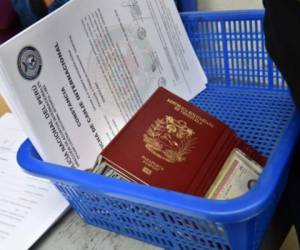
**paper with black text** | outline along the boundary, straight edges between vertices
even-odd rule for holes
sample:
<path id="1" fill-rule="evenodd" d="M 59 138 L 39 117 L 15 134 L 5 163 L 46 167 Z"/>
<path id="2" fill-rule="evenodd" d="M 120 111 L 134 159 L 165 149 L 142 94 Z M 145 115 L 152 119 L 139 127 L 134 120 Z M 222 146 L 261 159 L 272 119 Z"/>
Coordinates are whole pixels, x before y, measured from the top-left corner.
<path id="1" fill-rule="evenodd" d="M 108 2 L 104 0 L 74 0 L 37 23 L 0 47 L 0 63 L 2 74 L 1 88 L 8 102 L 23 124 L 26 132 L 44 160 L 83 169 L 92 168 L 98 153 L 117 133 L 158 86 L 162 86 L 185 99 L 190 99 L 205 88 L 206 77 L 193 50 L 177 11 L 173 0 L 112 0 Z"/>
<path id="2" fill-rule="evenodd" d="M 17 120 L 12 114 L 6 114 L 0 120 L 0 212 L 0 250 L 19 249 L 17 250 L 27 249 L 39 239 L 42 235 L 64 212 L 68 207 L 68 203 L 50 182 L 41 178 L 37 178 L 23 172 L 16 162 L 16 154 L 17 150 L 26 137 Z"/>

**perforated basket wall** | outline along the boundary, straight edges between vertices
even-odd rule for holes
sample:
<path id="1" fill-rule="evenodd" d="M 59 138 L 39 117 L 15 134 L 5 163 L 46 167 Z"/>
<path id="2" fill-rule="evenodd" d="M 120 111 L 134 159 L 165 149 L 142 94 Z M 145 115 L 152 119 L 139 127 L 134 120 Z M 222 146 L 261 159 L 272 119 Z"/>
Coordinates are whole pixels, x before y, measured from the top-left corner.
<path id="1" fill-rule="evenodd" d="M 187 249 L 191 250 L 206 249 L 230 249 L 227 237 L 224 229 L 221 224 L 216 223 L 212 223 L 204 219 L 192 217 L 151 206 L 143 205 L 140 203 L 133 202 L 104 195 L 100 193 L 88 191 L 81 187 L 77 188 L 60 183 L 56 183 L 59 188 L 71 202 L 72 206 L 80 213 L 83 219 L 88 223 L 108 230 L 126 235 L 130 237 L 144 241 L 166 249 Z"/>
<path id="2" fill-rule="evenodd" d="M 28 140 L 20 149 L 18 159 L 21 166 L 32 173 L 51 179 L 77 212 L 87 223 L 135 238 L 168 249 L 192 250 L 205 249 L 237 249 L 258 249 L 260 243 L 286 182 L 288 170 L 286 164 L 299 131 L 299 119 L 284 81 L 267 55 L 264 45 L 262 25 L 263 12 L 259 11 L 249 12 L 195 13 L 183 14 L 182 18 L 194 48 L 207 74 L 209 81 L 207 89 L 191 101 L 193 103 L 219 118 L 236 130 L 238 134 L 270 159 L 259 181 L 252 191 L 241 197 L 230 201 L 212 201 L 168 191 L 120 181 L 42 162 Z"/>

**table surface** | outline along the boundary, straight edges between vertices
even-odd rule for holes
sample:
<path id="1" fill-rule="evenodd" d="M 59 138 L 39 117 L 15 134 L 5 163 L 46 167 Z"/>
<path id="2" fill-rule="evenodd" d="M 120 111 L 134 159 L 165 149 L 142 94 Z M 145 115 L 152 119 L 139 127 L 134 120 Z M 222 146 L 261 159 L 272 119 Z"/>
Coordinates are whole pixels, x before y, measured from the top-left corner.
<path id="1" fill-rule="evenodd" d="M 116 234 L 87 224 L 75 213 L 70 209 L 67 213 L 50 228 L 36 243 L 30 250 L 83 250 L 81 249 L 90 250 L 158 250 L 159 248 L 149 245 L 139 241 Z M 0 116 L 1 116 L 10 110 L 1 96 L 0 97 Z"/>

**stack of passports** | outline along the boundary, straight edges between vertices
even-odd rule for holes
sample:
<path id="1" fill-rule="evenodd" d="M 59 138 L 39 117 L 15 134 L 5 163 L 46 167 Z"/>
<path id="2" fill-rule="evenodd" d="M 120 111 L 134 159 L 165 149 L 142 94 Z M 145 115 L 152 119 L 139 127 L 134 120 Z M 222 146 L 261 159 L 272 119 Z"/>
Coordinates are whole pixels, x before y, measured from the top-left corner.
<path id="1" fill-rule="evenodd" d="M 250 159 L 261 166 L 265 164 L 266 158 L 236 135 L 234 131 L 221 121 L 163 88 L 159 88 L 147 101 L 110 143 L 101 153 L 104 160 L 119 174 L 132 181 L 197 196 L 205 196 L 217 177 L 229 156 L 235 150 L 239 150 Z"/>

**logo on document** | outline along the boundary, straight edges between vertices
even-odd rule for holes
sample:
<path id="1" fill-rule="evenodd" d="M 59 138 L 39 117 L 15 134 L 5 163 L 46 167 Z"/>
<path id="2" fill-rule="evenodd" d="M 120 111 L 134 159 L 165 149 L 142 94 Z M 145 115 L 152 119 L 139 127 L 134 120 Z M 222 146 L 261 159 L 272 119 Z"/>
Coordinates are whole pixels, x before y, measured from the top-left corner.
<path id="1" fill-rule="evenodd" d="M 38 50 L 30 46 L 29 46 L 22 49 L 18 56 L 18 68 L 20 73 L 23 77 L 24 78 L 28 80 L 32 80 L 36 79 L 39 75 L 41 71 L 42 66 L 42 62 L 40 54 Z"/>

